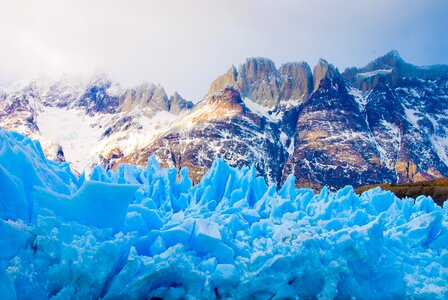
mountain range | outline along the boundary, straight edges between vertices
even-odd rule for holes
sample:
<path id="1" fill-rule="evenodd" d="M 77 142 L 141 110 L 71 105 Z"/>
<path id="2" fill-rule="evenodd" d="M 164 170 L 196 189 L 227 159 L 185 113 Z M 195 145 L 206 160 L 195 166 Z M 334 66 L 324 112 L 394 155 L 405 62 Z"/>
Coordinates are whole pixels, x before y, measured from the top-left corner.
<path id="1" fill-rule="evenodd" d="M 113 169 L 120 163 L 145 164 L 149 156 L 155 155 L 163 167 L 188 168 L 193 181 L 198 180 L 210 166 L 215 158 L 220 157 L 233 166 L 254 165 L 258 173 L 264 176 L 268 183 L 281 184 L 292 173 L 295 177 L 297 186 L 319 189 L 326 185 L 335 190 L 348 184 L 355 187 L 377 183 L 408 183 L 448 176 L 448 65 L 418 66 L 405 62 L 396 51 L 391 51 L 361 68 L 349 68 L 342 72 L 322 58 L 312 70 L 306 62 L 286 63 L 277 68 L 272 60 L 265 58 L 249 58 L 237 68 L 233 66 L 225 73 L 212 82 L 205 98 L 194 104 L 176 93 L 168 95 L 160 85 L 145 83 L 133 88 L 124 88 L 104 75 L 97 75 L 87 81 L 78 80 L 65 76 L 57 80 L 41 79 L 18 83 L 8 88 L 0 88 L 0 126 L 8 130 L 18 131 L 40 141 L 48 159 L 69 161 L 76 171 L 90 170 L 97 163 Z"/>

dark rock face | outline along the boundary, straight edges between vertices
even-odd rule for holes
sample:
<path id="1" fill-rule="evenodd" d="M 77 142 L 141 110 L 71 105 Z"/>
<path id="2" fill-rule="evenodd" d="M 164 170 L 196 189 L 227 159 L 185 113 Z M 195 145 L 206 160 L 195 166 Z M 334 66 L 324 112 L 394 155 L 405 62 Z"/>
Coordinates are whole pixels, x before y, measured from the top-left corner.
<path id="1" fill-rule="evenodd" d="M 447 119 L 448 103 L 447 98 L 448 66 L 437 66 L 419 67 L 406 63 L 395 50 L 360 69 L 353 68 L 344 72 L 344 77 L 350 81 L 354 87 L 366 91 L 368 95 L 365 108 L 369 125 L 383 159 L 388 167 L 396 172 L 396 182 L 405 183 L 428 179 L 432 179 L 443 176 L 447 176 L 447 163 L 446 154 L 448 150 L 447 139 Z"/>
<path id="2" fill-rule="evenodd" d="M 403 132 L 401 147 L 399 155 L 399 161 L 396 167 L 399 178 L 399 182 L 412 182 L 421 180 L 425 178 L 432 179 L 442 176 L 447 176 L 448 168 L 448 161 L 447 157 L 448 149 L 448 117 L 447 84 L 448 80 L 428 81 L 420 81 L 417 83 L 413 83 L 414 80 L 405 80 L 395 90 L 398 97 L 402 101 L 408 123 Z"/>
<path id="3" fill-rule="evenodd" d="M 65 156 L 63 150 L 61 146 L 58 146 L 56 157 L 56 161 L 63 162 L 65 162 L 66 161 Z"/>
<path id="4" fill-rule="evenodd" d="M 338 188 L 346 184 L 358 185 L 376 182 L 403 183 L 435 178 L 448 175 L 447 160 L 448 145 L 447 140 L 447 118 L 448 106 L 446 85 L 448 70 L 445 66 L 419 67 L 406 63 L 397 52 L 393 51 L 360 69 L 351 68 L 345 71 L 342 76 L 324 61 L 320 61 L 314 72 L 315 92 L 302 107 L 298 115 L 296 147 L 285 166 L 284 174 L 295 173 L 298 185 L 319 188 L 323 184 Z"/>
<path id="5" fill-rule="evenodd" d="M 341 187 L 349 184 L 357 186 L 366 182 L 393 181 L 393 173 L 388 170 L 381 163 L 379 154 L 365 118 L 353 96 L 349 94 L 341 77 L 330 78 L 334 75 L 324 76 L 316 91 L 302 108 L 298 118 L 296 130 L 296 146 L 293 153 L 289 158 L 285 166 L 284 175 L 292 173 L 296 176 L 298 185 L 318 189 L 326 185 L 333 187 Z"/>
<path id="6" fill-rule="evenodd" d="M 112 114 L 117 112 L 117 109 L 120 103 L 120 98 L 116 95 L 109 95 L 108 90 L 113 83 L 109 80 L 105 80 L 101 77 L 100 79 L 91 83 L 84 92 L 80 95 L 76 101 L 75 105 L 86 109 L 87 113 L 91 114 L 100 112 Z"/>
<path id="7" fill-rule="evenodd" d="M 376 85 L 367 98 L 367 103 L 365 107 L 366 116 L 369 128 L 375 140 L 376 145 L 384 163 L 391 168 L 396 164 L 399 154 L 402 133 L 406 131 L 410 124 L 407 122 L 404 109 L 394 91 L 390 89 L 388 85 L 384 83 Z"/>

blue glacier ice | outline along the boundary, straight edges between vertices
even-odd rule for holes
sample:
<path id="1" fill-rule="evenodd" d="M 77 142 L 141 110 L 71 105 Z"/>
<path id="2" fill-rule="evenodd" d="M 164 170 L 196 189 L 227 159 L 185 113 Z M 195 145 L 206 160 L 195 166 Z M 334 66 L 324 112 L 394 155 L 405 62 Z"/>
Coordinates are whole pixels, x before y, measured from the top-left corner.
<path id="1" fill-rule="evenodd" d="M 193 186 L 186 170 L 162 169 L 154 158 L 149 158 L 146 168 L 120 164 L 115 172 L 96 167 L 88 180 L 71 173 L 69 164 L 46 161 L 39 143 L 0 129 L 0 299 L 149 299 L 156 297 L 167 299 L 227 298 L 238 299 L 333 299 L 381 299 L 386 298 L 448 299 L 448 205 L 439 208 L 429 197 L 399 200 L 392 193 L 376 188 L 357 196 L 349 185 L 334 193 L 325 188 L 317 195 L 308 189 L 296 189 L 291 175 L 280 189 L 267 185 L 263 179 L 256 176 L 255 168 L 232 168 L 218 159 L 198 184 Z"/>

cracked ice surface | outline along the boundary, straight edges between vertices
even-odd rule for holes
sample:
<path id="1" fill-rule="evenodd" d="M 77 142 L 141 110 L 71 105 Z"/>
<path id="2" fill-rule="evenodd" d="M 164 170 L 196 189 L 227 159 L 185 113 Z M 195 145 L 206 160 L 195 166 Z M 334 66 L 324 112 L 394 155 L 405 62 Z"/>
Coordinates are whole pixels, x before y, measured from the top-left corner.
<path id="1" fill-rule="evenodd" d="M 325 298 L 409 298 L 448 298 L 448 206 L 439 207 L 428 197 L 399 200 L 390 192 L 374 189 L 358 197 L 350 186 L 333 193 L 324 188 L 317 196 L 309 189 L 296 189 L 292 175 L 278 191 L 274 186 L 267 186 L 262 178 L 256 177 L 255 168 L 234 169 L 218 159 L 197 186 L 192 186 L 187 170 L 161 169 L 155 158 L 149 158 L 147 168 L 120 165 L 115 173 L 97 166 L 89 179 L 72 175 L 68 164 L 48 161 L 44 158 L 40 145 L 18 134 L 6 132 L 0 129 L 0 299 L 129 299 L 159 297 L 168 299 L 225 298 L 246 299 Z"/>

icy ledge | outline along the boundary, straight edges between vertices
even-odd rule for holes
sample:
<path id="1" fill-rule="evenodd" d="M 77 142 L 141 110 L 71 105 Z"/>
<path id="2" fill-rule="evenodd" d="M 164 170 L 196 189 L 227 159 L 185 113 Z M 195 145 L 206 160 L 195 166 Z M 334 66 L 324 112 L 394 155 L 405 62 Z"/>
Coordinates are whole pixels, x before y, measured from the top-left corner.
<path id="1" fill-rule="evenodd" d="M 358 299 L 381 298 L 448 298 L 448 206 L 439 207 L 428 197 L 400 200 L 391 193 L 375 188 L 358 197 L 350 186 L 331 194 L 326 188 L 315 196 L 311 190 L 294 188 L 294 180 L 291 176 L 279 191 L 266 185 L 263 179 L 257 178 L 254 168 L 233 169 L 218 159 L 197 186 L 192 186 L 186 170 L 161 169 L 155 159 L 149 159 L 147 169 L 121 164 L 116 172 L 107 172 L 101 168 L 95 168 L 90 181 L 76 178 L 65 163 L 59 164 L 45 160 L 40 145 L 19 135 L 0 130 L 0 299 L 130 299 L 158 297 L 169 299 L 223 298 L 248 299 L 320 298 L 325 299 L 354 297 Z"/>

